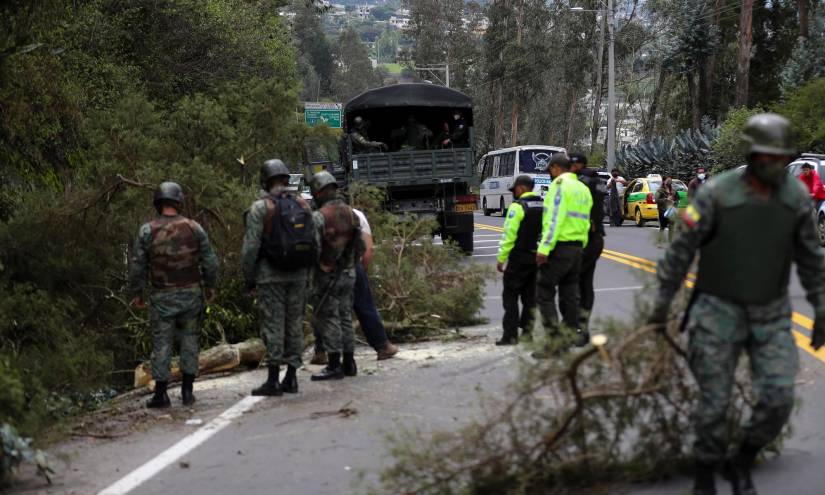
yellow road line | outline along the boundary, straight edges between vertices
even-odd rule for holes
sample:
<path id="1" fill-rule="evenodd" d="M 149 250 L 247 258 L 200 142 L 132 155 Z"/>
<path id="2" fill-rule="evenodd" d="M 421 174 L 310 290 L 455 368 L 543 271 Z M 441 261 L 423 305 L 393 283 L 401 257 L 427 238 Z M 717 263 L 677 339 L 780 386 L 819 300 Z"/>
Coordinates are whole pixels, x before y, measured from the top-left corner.
<path id="1" fill-rule="evenodd" d="M 495 232 L 504 232 L 504 229 L 500 227 L 489 225 L 477 223 L 474 223 L 475 227 L 477 228 L 494 231 Z"/>

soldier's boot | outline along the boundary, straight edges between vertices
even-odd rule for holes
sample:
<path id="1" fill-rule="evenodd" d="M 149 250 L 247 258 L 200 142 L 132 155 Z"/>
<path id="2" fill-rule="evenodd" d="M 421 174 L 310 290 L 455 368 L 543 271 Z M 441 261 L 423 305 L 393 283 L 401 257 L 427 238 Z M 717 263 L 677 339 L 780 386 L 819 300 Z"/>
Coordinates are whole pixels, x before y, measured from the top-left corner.
<path id="1" fill-rule="evenodd" d="M 357 376 L 357 365 L 354 357 L 354 353 L 344 353 L 343 356 L 343 367 L 342 365 L 344 375 L 348 377 L 353 377 Z"/>
<path id="2" fill-rule="evenodd" d="M 146 407 L 149 408 L 167 408 L 171 406 L 171 402 L 167 392 L 168 381 L 156 381 L 155 391 L 153 397 L 147 402 Z"/>
<path id="3" fill-rule="evenodd" d="M 736 456 L 734 457 L 726 464 L 724 472 L 725 476 L 731 484 L 733 495 L 757 495 L 757 493 L 751 477 L 751 470 L 754 464 L 759 448 L 753 447 L 747 444 L 743 444 Z"/>
<path id="4" fill-rule="evenodd" d="M 298 383 L 296 373 L 296 368 L 290 365 L 288 365 L 286 373 L 284 378 L 281 384 L 281 388 L 283 392 L 288 393 L 293 393 L 293 394 L 298 392 Z"/>
<path id="5" fill-rule="evenodd" d="M 187 374 L 183 374 L 182 380 L 181 397 L 184 406 L 189 406 L 194 404 L 196 400 L 193 391 L 193 387 L 195 379 L 195 375 Z"/>
<path id="6" fill-rule="evenodd" d="M 339 380 L 344 378 L 344 372 L 341 363 L 341 354 L 331 352 L 327 353 L 328 359 L 328 365 L 318 373 L 311 376 L 311 380 L 314 381 Z"/>
<path id="7" fill-rule="evenodd" d="M 694 478 L 694 485 L 692 493 L 694 495 L 716 495 L 714 472 L 714 466 L 712 465 L 697 463 L 695 467 Z"/>
<path id="8" fill-rule="evenodd" d="M 280 396 L 284 394 L 279 381 L 279 377 L 280 367 L 277 365 L 268 365 L 268 376 L 267 381 L 257 388 L 252 390 L 251 395 L 256 396 Z"/>
<path id="9" fill-rule="evenodd" d="M 587 345 L 590 341 L 590 336 L 589 332 L 585 329 L 580 328 L 575 330 L 576 333 L 575 344 L 578 347 L 582 347 Z"/>
<path id="10" fill-rule="evenodd" d="M 505 346 L 516 345 L 518 342 L 518 336 L 513 332 L 505 330 L 503 334 L 501 339 L 495 342 L 495 346 Z"/>
<path id="11" fill-rule="evenodd" d="M 328 364 L 328 357 L 326 351 L 315 350 L 313 356 L 310 361 L 310 364 L 317 365 L 324 365 Z"/>

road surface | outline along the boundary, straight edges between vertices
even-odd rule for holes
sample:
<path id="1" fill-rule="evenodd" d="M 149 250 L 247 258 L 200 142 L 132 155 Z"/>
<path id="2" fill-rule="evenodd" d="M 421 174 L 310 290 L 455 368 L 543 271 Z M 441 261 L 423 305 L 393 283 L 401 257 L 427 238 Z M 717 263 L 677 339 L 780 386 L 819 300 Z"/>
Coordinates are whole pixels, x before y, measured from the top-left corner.
<path id="1" fill-rule="evenodd" d="M 147 419 L 144 430 L 116 440 L 81 438 L 54 449 L 59 462 L 55 485 L 48 489 L 35 479 L 16 486 L 16 493 L 129 493 L 142 495 L 175 493 L 226 494 L 233 493 L 322 494 L 363 493 L 389 461 L 384 435 L 415 427 L 425 433 L 437 429 L 454 429 L 479 414 L 479 394 L 499 394 L 514 379 L 517 348 L 497 348 L 492 344 L 500 335 L 501 287 L 499 278 L 488 284 L 483 312 L 490 324 L 464 331 L 469 338 L 404 346 L 397 359 L 377 363 L 371 350 L 359 350 L 360 377 L 333 383 L 311 383 L 307 377 L 314 369 L 300 370 L 301 394 L 270 399 L 248 398 L 248 391 L 264 379 L 264 370 L 196 383 L 198 402 L 191 411 L 180 408 L 176 390 L 173 394 L 173 412 L 142 411 L 142 402 L 135 402 L 133 413 Z M 754 475 L 761 494 L 822 495 L 825 491 L 825 373 L 825 351 L 800 350 L 802 368 L 797 394 L 803 401 L 793 420 L 793 433 L 780 457 L 768 460 Z M 594 318 L 625 317 L 633 306 L 633 297 L 651 279 L 655 261 L 664 252 L 653 245 L 654 228 L 608 228 L 605 253 L 597 268 Z M 477 215 L 473 262 L 494 264 L 503 219 Z M 807 343 L 812 314 L 797 281 L 793 280 L 794 330 L 801 344 Z M 685 477 L 662 483 L 616 488 L 615 493 L 652 494 L 679 494 L 688 492 L 691 482 Z M 184 424 L 188 419 L 200 419 L 205 426 Z M 720 481 L 720 494 L 729 493 L 727 486 Z"/>

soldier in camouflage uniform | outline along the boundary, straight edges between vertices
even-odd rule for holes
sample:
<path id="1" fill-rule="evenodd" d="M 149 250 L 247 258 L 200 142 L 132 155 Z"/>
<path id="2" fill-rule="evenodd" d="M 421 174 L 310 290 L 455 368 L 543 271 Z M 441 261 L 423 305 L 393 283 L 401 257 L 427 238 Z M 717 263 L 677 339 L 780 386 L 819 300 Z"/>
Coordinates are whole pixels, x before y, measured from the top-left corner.
<path id="1" fill-rule="evenodd" d="M 336 379 L 357 375 L 357 367 L 354 358 L 354 337 L 352 323 L 353 297 L 355 280 L 355 265 L 365 251 L 365 247 L 358 218 L 340 196 L 337 183 L 329 172 L 324 171 L 314 175 L 312 183 L 313 195 L 318 209 L 314 214 L 313 220 L 321 248 L 319 263 L 314 273 L 313 292 L 314 326 L 315 333 L 323 337 L 323 347 L 328 357 L 328 364 L 322 371 L 312 376 L 313 381 Z"/>
<path id="2" fill-rule="evenodd" d="M 156 385 L 154 396 L 147 403 L 148 408 L 163 408 L 171 405 L 167 392 L 174 336 L 178 332 L 180 339 L 180 366 L 183 376 L 181 395 L 184 405 L 194 404 L 193 384 L 198 371 L 199 337 L 204 305 L 203 291 L 205 287 L 207 303 L 215 298 L 215 285 L 217 280 L 218 262 L 205 231 L 198 223 L 179 214 L 183 198 L 181 187 L 173 182 L 163 182 L 155 192 L 154 204 L 159 216 L 140 227 L 134 249 L 130 273 L 130 283 L 134 307 L 145 308 L 143 295 L 147 280 L 152 284 L 149 303 L 153 345 L 151 369 Z"/>
<path id="3" fill-rule="evenodd" d="M 289 183 L 289 170 L 281 160 L 273 159 L 265 162 L 261 167 L 260 178 L 262 189 L 260 198 L 252 204 L 246 217 L 246 227 L 241 257 L 247 289 L 257 295 L 260 316 L 261 334 L 266 346 L 265 360 L 268 370 L 267 382 L 252 391 L 252 395 L 263 396 L 280 396 L 284 393 L 298 393 L 296 370 L 301 366 L 301 355 L 303 347 L 303 325 L 309 269 L 303 268 L 288 270 L 276 266 L 268 259 L 261 255 L 261 248 L 268 215 L 275 214 L 268 209 L 274 208 L 273 198 L 291 196 L 310 214 L 309 204 L 298 195 L 293 194 L 287 190 Z M 288 366 L 283 382 L 278 382 L 281 364 Z"/>
<path id="4" fill-rule="evenodd" d="M 789 122 L 779 115 L 761 114 L 749 119 L 742 138 L 747 147 L 747 169 L 727 172 L 709 181 L 697 194 L 692 204 L 683 215 L 684 233 L 676 239 L 658 266 L 657 275 L 660 286 L 650 323 L 664 329 L 670 302 L 682 284 L 697 250 L 700 254 L 696 284 L 686 318 L 686 327 L 689 333 L 689 364 L 698 384 L 700 394 L 694 415 L 696 468 L 694 495 L 715 495 L 714 469 L 724 464 L 724 473 L 732 483 L 734 494 L 756 494 L 749 472 L 758 453 L 779 434 L 792 412 L 794 396 L 794 379 L 798 366 L 798 355 L 791 329 L 791 306 L 787 295 L 791 262 L 796 262 L 800 279 L 816 314 L 811 345 L 818 349 L 825 341 L 825 283 L 822 253 L 818 245 L 807 193 L 797 180 L 787 180 L 785 167 L 793 157 Z M 727 417 L 736 366 L 742 351 L 748 354 L 756 402 L 744 432 L 744 440 L 731 459 L 727 459 L 729 439 Z"/>
<path id="5" fill-rule="evenodd" d="M 362 116 L 355 116 L 353 123 L 353 129 L 350 133 L 350 137 L 353 147 L 354 153 L 370 152 L 374 150 L 380 151 L 387 150 L 387 146 L 384 142 L 372 141 L 367 137 L 366 123 Z"/>

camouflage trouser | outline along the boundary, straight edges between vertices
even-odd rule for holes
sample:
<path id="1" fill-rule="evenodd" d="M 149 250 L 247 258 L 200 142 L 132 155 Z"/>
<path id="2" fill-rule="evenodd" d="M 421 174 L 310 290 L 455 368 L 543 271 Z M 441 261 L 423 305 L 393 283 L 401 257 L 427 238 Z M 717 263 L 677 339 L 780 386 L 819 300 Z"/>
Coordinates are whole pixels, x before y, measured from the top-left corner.
<path id="1" fill-rule="evenodd" d="M 279 282 L 260 284 L 257 288 L 257 294 L 262 338 L 266 346 L 266 354 L 265 361 L 267 365 L 290 365 L 297 368 L 301 367 L 301 355 L 303 348 L 303 333 L 302 328 L 305 311 L 306 280 L 290 282 Z"/>
<path id="2" fill-rule="evenodd" d="M 315 310 L 314 329 L 315 335 L 321 335 L 323 340 L 323 349 L 328 352 L 335 353 L 349 353 L 354 352 L 354 336 L 352 323 L 353 301 L 355 278 L 349 270 L 344 270 L 340 274 L 336 283 L 330 287 L 330 282 L 337 272 L 330 273 L 316 272 L 314 285 L 313 304 L 317 306 L 329 286 L 329 292 L 325 301 Z"/>
<path id="3" fill-rule="evenodd" d="M 152 294 L 150 301 L 150 322 L 152 333 L 153 347 L 151 359 L 152 376 L 157 381 L 168 381 L 170 377 L 170 368 L 175 334 L 178 334 L 180 342 L 180 370 L 186 374 L 197 375 L 198 371 L 199 338 L 204 306 L 201 291 L 184 291 L 160 292 Z"/>
<path id="4" fill-rule="evenodd" d="M 691 308 L 687 324 L 690 337 L 689 350 L 690 367 L 699 386 L 700 394 L 693 419 L 696 432 L 694 449 L 697 460 L 707 463 L 718 463 L 724 460 L 728 451 L 729 435 L 727 418 L 736 366 L 742 351 L 748 355 L 756 403 L 744 428 L 744 442 L 759 448 L 774 440 L 787 421 L 792 410 L 794 397 L 794 379 L 798 369 L 798 354 L 790 328 L 791 309 L 789 300 L 785 297 L 768 304 L 756 306 L 741 306 L 707 294 L 699 294 Z"/>

